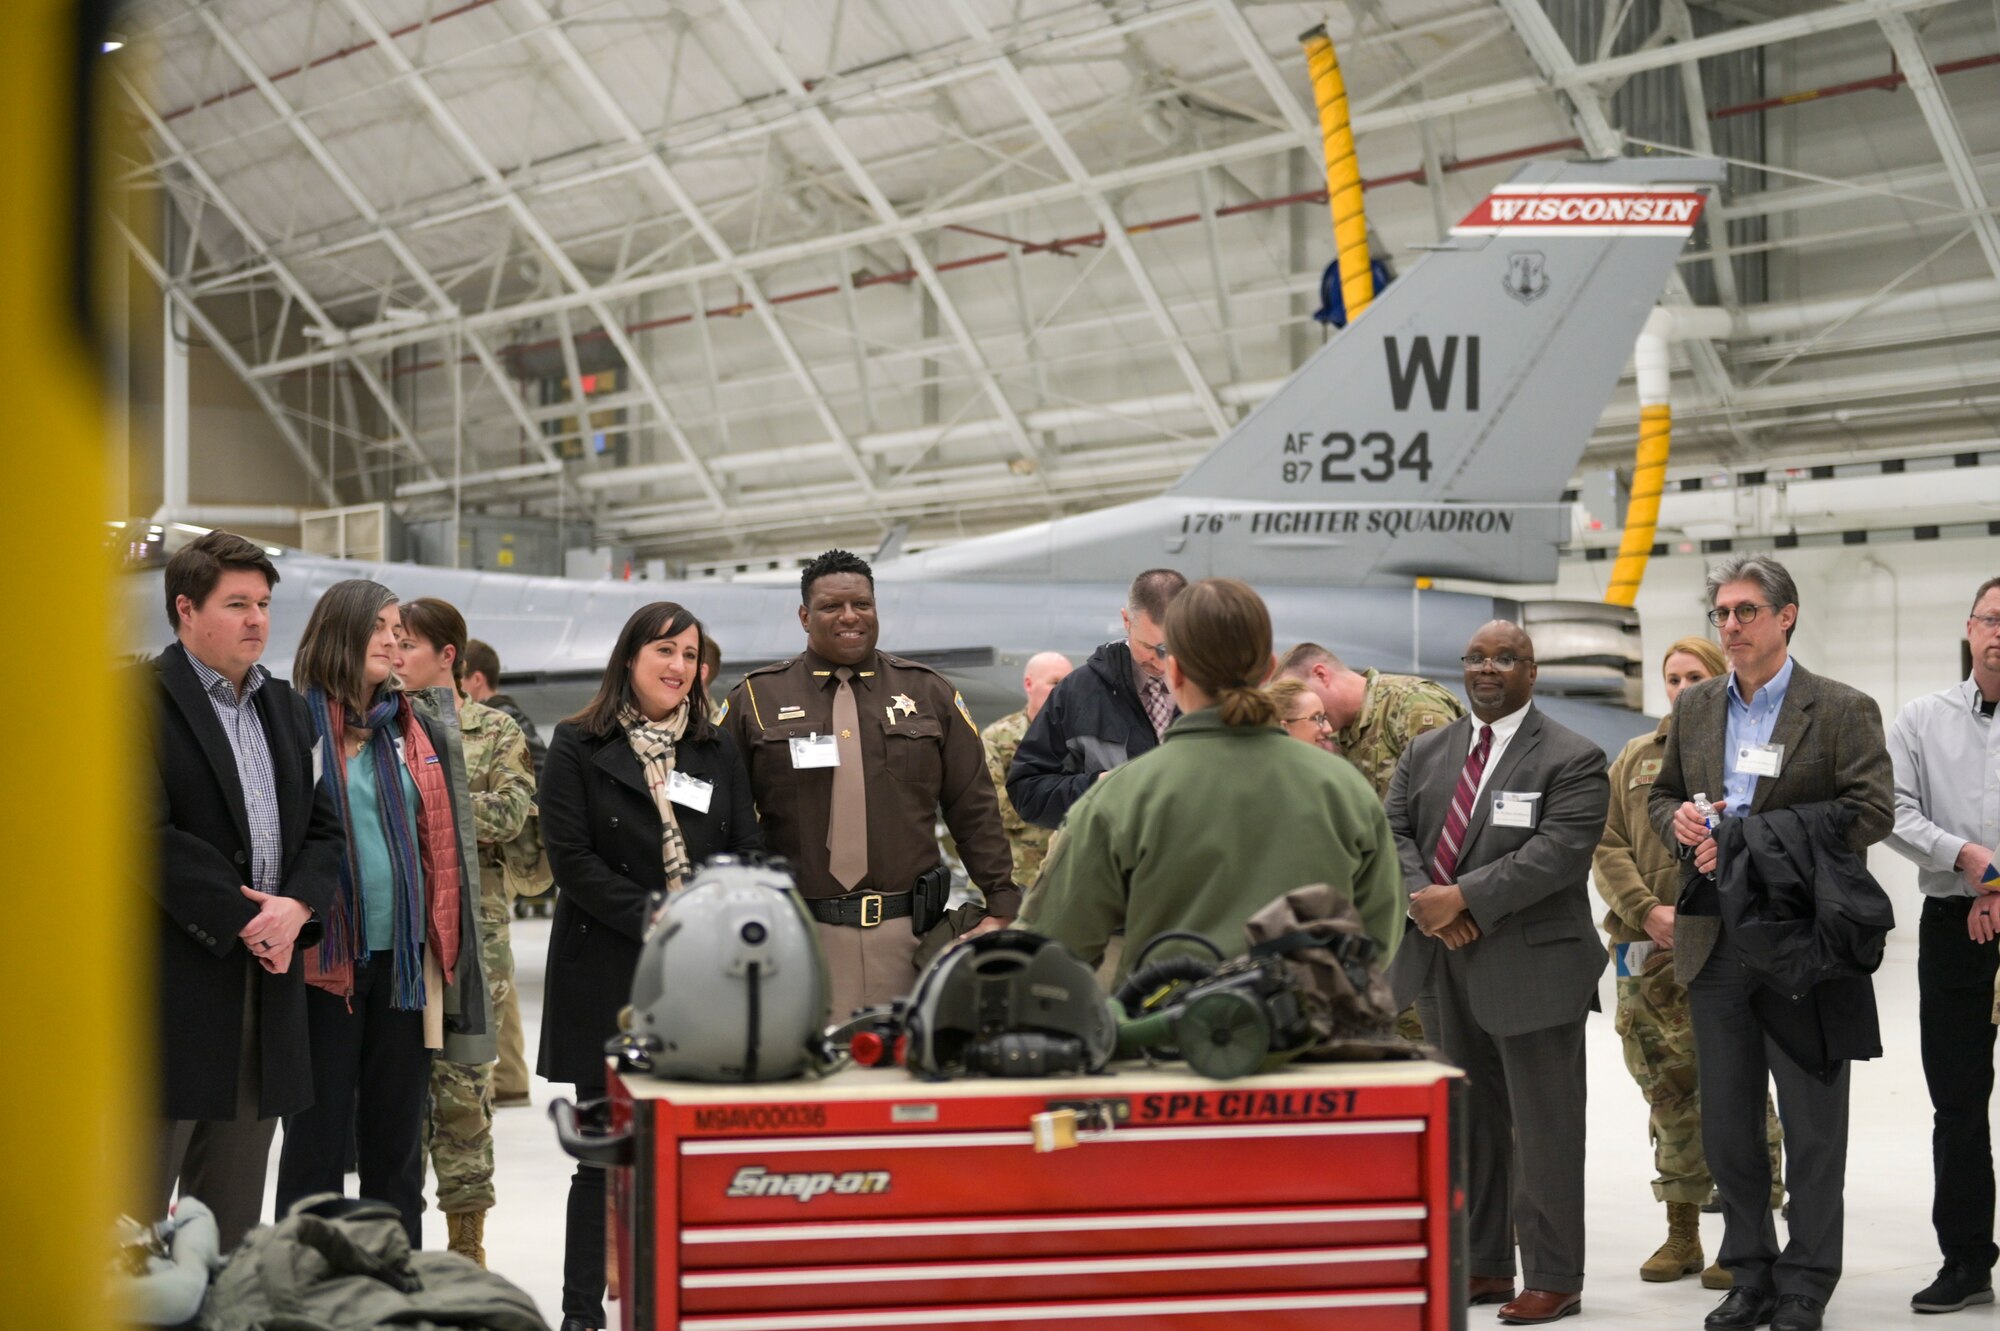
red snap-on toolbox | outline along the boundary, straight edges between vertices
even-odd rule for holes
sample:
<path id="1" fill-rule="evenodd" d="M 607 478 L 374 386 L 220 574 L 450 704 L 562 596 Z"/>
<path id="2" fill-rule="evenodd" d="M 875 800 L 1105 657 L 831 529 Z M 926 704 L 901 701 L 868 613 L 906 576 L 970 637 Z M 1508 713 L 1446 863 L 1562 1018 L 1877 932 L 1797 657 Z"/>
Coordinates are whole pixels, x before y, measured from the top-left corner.
<path id="1" fill-rule="evenodd" d="M 1371 1331 L 1443 1331 L 1464 1326 L 1463 1157 L 1453 1138 L 1462 1084 L 1456 1070 L 1426 1062 L 1309 1065 L 1229 1082 L 1143 1070 L 1093 1077 L 924 1083 L 899 1070 L 848 1070 L 828 1078 L 759 1086 L 717 1086 L 612 1075 L 609 1137 L 613 1280 L 626 1331 L 805 1331 L 809 1328 L 1135 1328 L 1214 1329 L 1367 1328 Z"/>

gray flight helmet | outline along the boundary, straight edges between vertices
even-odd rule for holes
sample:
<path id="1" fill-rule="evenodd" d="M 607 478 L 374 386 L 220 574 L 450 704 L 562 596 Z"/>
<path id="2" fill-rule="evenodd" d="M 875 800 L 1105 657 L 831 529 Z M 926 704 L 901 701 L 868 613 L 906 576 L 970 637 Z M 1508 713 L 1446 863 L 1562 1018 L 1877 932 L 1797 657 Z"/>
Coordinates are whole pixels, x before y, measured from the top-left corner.
<path id="1" fill-rule="evenodd" d="M 683 890 L 669 898 L 645 937 L 632 985 L 629 1033 L 652 1044 L 651 1071 L 663 1078 L 718 1082 L 782 1081 L 805 1072 L 829 1012 L 828 976 L 816 929 L 786 869 L 719 855 L 706 863 Z"/>

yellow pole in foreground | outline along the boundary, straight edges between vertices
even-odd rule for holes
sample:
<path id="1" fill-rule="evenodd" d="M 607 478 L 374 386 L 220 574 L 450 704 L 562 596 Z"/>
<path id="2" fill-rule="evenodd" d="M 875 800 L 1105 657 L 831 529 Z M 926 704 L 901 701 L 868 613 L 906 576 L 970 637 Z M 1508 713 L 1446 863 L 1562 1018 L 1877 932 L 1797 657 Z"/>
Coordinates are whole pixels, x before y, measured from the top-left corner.
<path id="1" fill-rule="evenodd" d="M 153 1015 L 139 1008 L 140 929 L 152 909 L 136 894 L 127 838 L 133 817 L 131 769 L 144 760 L 143 734 L 113 674 L 118 638 L 114 570 L 105 540 L 107 456 L 100 349 L 85 309 L 109 251 L 99 251 L 103 198 L 82 188 L 109 175 L 97 153 L 84 150 L 88 125 L 109 126 L 80 91 L 81 42 L 96 50 L 102 37 L 82 30 L 76 4 L 55 0 L 9 0 L 6 40 L 0 48 L 0 280 L 0 364 L 10 368 L 0 394 L 0 560 L 9 588 L 0 690 L 7 703 L 0 775 L 0 843 L 6 854 L 5 914 L 0 924 L 0 1041 L 11 1077 L 0 1103 L 0 1230 L 6 1234 L 0 1289 L 5 1325 L 51 1331 L 98 1331 L 120 1320 L 104 1296 L 110 1223 L 132 1192 L 140 1104 L 150 1102 L 151 1067 L 137 1056 Z"/>
<path id="2" fill-rule="evenodd" d="M 1323 134 L 1329 204 L 1333 223 L 1343 299 L 1350 324 L 1368 308 L 1374 295 L 1362 185 L 1349 114 L 1348 98 L 1334 47 L 1322 24 L 1301 35 Z"/>

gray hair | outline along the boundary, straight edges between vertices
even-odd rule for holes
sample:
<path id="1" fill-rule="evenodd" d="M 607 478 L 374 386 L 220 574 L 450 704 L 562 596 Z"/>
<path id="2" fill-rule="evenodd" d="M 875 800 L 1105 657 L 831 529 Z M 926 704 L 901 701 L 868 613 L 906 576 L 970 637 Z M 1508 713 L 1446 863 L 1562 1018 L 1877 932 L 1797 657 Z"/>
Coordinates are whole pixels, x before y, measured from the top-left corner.
<path id="1" fill-rule="evenodd" d="M 1731 554 L 1711 567 L 1706 576 L 1706 597 L 1712 609 L 1721 588 L 1733 582 L 1746 581 L 1755 583 L 1766 598 L 1774 613 L 1785 606 L 1798 606 L 1799 600 L 1798 589 L 1792 576 L 1782 563 L 1767 554 Z"/>

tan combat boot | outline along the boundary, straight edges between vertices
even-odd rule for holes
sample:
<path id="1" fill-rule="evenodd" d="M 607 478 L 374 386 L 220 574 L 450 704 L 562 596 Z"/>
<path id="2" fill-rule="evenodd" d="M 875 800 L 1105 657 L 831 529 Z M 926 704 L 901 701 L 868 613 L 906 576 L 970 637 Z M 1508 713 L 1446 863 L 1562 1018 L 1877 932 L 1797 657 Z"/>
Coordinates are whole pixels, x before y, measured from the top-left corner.
<path id="1" fill-rule="evenodd" d="M 1695 1203 L 1668 1203 L 1669 1235 L 1666 1241 L 1640 1268 L 1641 1280 L 1649 1282 L 1669 1282 L 1703 1271 L 1703 1258 L 1698 1227 L 1699 1209 Z"/>
<path id="2" fill-rule="evenodd" d="M 1725 1291 L 1733 1288 L 1733 1276 L 1728 1270 L 1720 1266 L 1719 1261 L 1703 1270 L 1700 1280 L 1702 1287 L 1709 1290 Z"/>
<path id="3" fill-rule="evenodd" d="M 469 1258 L 483 1269 L 487 1266 L 483 1242 L 484 1210 L 446 1214 L 448 1230 L 448 1250 Z"/>

